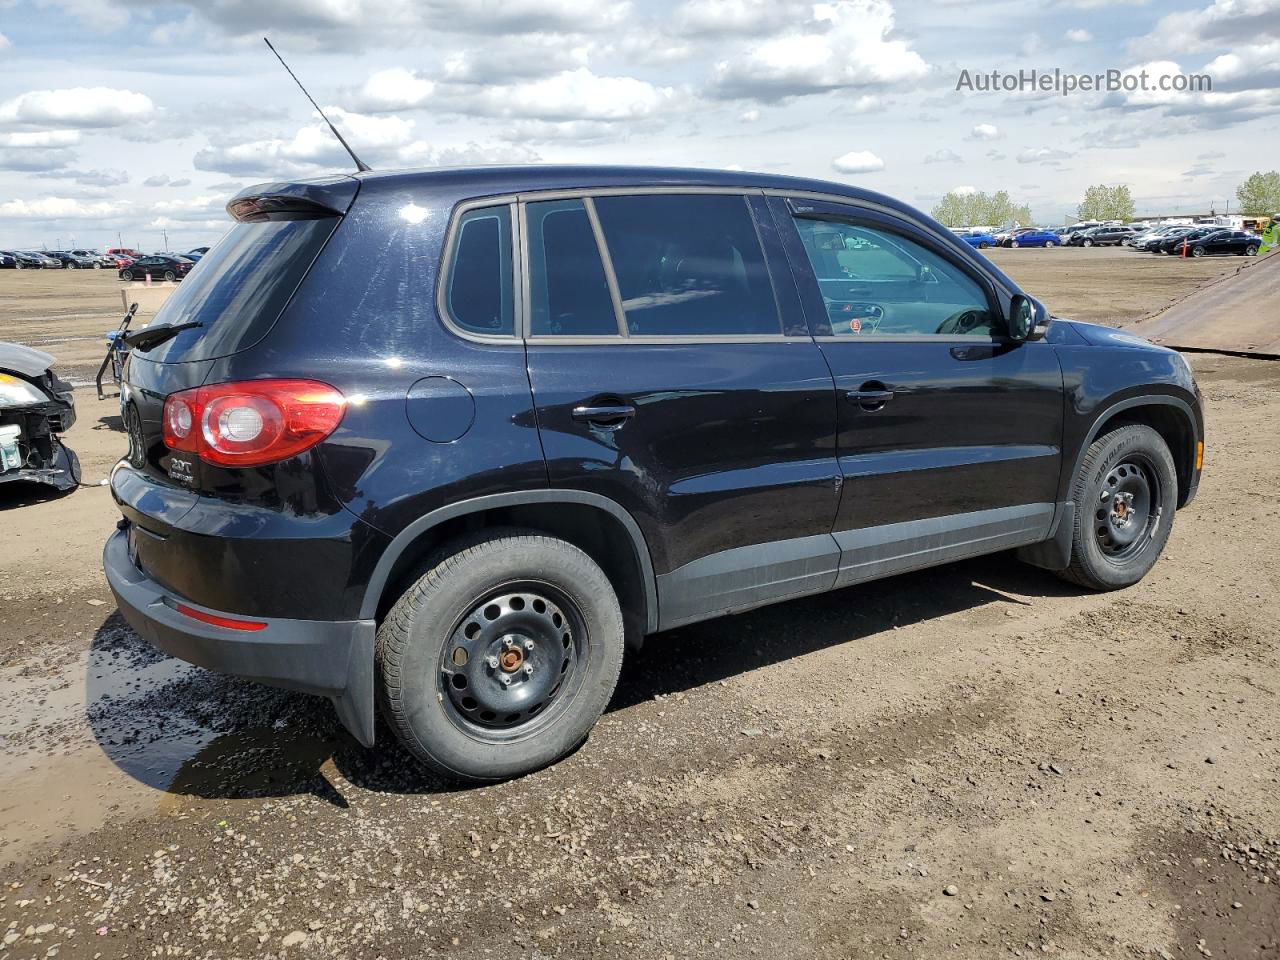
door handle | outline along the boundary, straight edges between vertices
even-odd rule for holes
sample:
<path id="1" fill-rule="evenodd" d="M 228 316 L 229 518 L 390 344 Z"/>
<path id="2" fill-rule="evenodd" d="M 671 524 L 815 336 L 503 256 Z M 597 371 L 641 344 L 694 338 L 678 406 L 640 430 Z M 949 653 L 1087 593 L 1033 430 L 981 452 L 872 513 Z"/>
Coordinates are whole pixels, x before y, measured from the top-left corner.
<path id="1" fill-rule="evenodd" d="M 635 407 L 627 404 L 614 404 L 610 405 L 583 405 L 575 406 L 572 411 L 572 416 L 574 420 L 613 426 L 619 425 L 634 416 L 636 412 Z"/>
<path id="2" fill-rule="evenodd" d="M 861 389 L 846 391 L 846 399 L 855 404 L 861 409 L 868 412 L 874 412 L 880 409 L 894 397 L 894 392 L 880 385 L 864 384 Z"/>

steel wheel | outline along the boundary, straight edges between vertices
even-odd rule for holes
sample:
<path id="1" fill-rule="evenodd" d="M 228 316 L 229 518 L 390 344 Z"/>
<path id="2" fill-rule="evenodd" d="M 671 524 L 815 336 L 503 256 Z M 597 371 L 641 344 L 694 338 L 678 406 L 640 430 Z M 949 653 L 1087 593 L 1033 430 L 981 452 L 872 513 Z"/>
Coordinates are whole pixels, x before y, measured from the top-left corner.
<path id="1" fill-rule="evenodd" d="M 1134 454 L 1112 468 L 1103 482 L 1095 515 L 1095 534 L 1099 547 L 1107 560 L 1118 565 L 1126 563 L 1144 550 L 1152 537 L 1161 517 L 1161 492 L 1159 476 L 1153 463 L 1143 455 Z"/>
<path id="2" fill-rule="evenodd" d="M 589 639 L 583 615 L 571 598 L 550 584 L 526 581 L 506 586 L 475 603 L 456 626 L 441 653 L 439 668 L 440 689 L 451 721 L 469 735 L 491 741 L 515 740 L 535 732 L 565 709 L 580 685 Z"/>
<path id="3" fill-rule="evenodd" d="M 166 282 L 172 282 L 176 280 L 176 274 L 172 271 L 165 271 L 163 278 Z"/>
<path id="4" fill-rule="evenodd" d="M 1205 255 L 1205 250 L 1201 247 L 1194 247 L 1191 251 L 1192 257 L 1201 257 Z"/>
<path id="5" fill-rule="evenodd" d="M 134 278 L 134 273 L 130 270 L 125 270 L 121 272 L 121 279 L 125 281 L 132 281 Z"/>

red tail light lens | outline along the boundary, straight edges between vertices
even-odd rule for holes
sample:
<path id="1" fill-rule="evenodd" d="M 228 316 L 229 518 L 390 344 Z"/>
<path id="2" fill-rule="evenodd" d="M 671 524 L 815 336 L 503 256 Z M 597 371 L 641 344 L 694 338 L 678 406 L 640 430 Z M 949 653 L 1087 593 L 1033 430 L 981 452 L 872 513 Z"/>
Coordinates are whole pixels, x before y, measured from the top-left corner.
<path id="1" fill-rule="evenodd" d="M 335 431 L 345 413 L 345 398 L 338 390 L 321 382 L 293 379 L 252 381 L 206 386 L 175 393 L 166 398 L 163 413 L 163 438 L 168 449 L 195 454 L 207 463 L 231 467 L 252 467 L 277 462 L 304 452 Z"/>

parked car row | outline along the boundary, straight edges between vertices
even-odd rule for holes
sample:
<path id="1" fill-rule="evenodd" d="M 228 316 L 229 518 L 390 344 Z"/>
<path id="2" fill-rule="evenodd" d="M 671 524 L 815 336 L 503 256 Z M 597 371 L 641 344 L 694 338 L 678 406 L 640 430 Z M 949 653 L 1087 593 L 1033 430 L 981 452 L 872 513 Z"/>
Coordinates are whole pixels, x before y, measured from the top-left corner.
<path id="1" fill-rule="evenodd" d="M 981 228 L 953 228 L 953 232 L 966 243 L 978 249 L 999 246 L 1008 248 L 1069 246 L 1086 247 L 1123 245 L 1150 252 L 1199 257 L 1230 254 L 1255 257 L 1261 248 L 1261 240 L 1255 233 L 1209 224 L 1160 226 L 1151 228 L 1115 223 L 1087 223 L 1074 225 L 1058 230 L 1035 227 L 1022 227 L 994 233 Z"/>
<path id="2" fill-rule="evenodd" d="M 1132 248 L 1148 252 L 1197 257 L 1229 254 L 1252 257 L 1257 255 L 1261 247 L 1261 239 L 1250 231 L 1228 229 L 1218 226 L 1172 226 L 1157 228 L 1135 236 L 1128 242 Z"/>
<path id="3" fill-rule="evenodd" d="M 122 280 L 129 281 L 149 276 L 155 279 L 181 280 L 210 248 L 199 247 L 182 254 L 168 252 L 145 254 L 133 248 L 109 248 L 106 253 L 82 249 L 55 251 L 0 250 L 0 269 L 115 269 Z"/>
<path id="4" fill-rule="evenodd" d="M 210 248 L 206 246 L 196 248 L 181 254 L 167 252 L 148 255 L 134 249 L 122 247 L 110 248 L 104 253 L 88 249 L 79 249 L 50 251 L 0 250 L 0 269 L 114 269 L 120 272 L 131 268 L 134 275 L 140 277 L 149 271 L 154 275 L 163 275 L 166 265 L 149 261 L 146 272 L 134 266 L 143 259 L 150 261 L 159 258 L 176 262 L 170 265 L 176 275 L 190 269 Z M 121 277 L 128 280 L 134 277 Z"/>

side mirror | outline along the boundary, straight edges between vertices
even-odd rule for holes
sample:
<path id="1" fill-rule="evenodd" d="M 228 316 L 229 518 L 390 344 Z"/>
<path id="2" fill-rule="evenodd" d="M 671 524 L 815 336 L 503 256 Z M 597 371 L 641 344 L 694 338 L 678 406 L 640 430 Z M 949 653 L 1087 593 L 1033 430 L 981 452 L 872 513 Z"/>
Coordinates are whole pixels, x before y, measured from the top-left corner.
<path id="1" fill-rule="evenodd" d="M 1009 336 L 1016 341 L 1027 342 L 1043 339 L 1047 332 L 1050 321 L 1048 311 L 1039 301 L 1018 293 L 1011 300 L 1008 320 Z"/>

